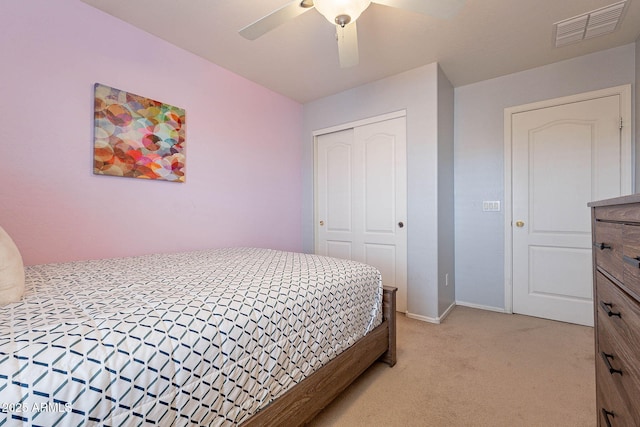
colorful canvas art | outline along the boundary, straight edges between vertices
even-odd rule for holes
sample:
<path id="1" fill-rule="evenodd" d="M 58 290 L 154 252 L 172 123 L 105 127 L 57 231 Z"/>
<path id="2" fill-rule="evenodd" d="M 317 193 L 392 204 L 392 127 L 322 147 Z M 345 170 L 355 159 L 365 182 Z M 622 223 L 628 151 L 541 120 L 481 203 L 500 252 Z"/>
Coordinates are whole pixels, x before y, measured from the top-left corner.
<path id="1" fill-rule="evenodd" d="M 185 110 L 154 100 L 96 83 L 95 88 L 95 107 L 94 118 L 95 122 L 94 143 L 94 174 L 109 175 L 179 182 L 185 182 Z"/>

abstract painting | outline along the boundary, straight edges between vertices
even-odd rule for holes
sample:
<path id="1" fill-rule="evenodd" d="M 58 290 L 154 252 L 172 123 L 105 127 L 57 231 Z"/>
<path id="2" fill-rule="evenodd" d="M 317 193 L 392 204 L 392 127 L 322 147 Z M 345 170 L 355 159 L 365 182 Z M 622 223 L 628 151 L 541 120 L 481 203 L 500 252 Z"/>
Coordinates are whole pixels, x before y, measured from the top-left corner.
<path id="1" fill-rule="evenodd" d="M 178 182 L 185 182 L 185 110 L 154 100 L 96 83 L 95 88 L 94 174 L 119 176 Z"/>

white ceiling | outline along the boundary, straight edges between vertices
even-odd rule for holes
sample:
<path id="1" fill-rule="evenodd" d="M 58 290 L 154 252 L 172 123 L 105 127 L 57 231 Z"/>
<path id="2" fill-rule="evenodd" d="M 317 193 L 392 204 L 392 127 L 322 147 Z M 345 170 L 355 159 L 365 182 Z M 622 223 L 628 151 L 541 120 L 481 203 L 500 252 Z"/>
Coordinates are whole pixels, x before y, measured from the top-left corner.
<path id="1" fill-rule="evenodd" d="M 360 65 L 343 70 L 339 66 L 334 26 L 315 10 L 310 10 L 252 42 L 238 35 L 238 30 L 285 4 L 290 0 L 81 0 L 86 3 L 264 86 L 302 103 L 310 101 L 426 64 L 438 62 L 454 86 L 460 86 L 633 42 L 640 36 L 640 0 L 630 0 L 621 25 L 614 33 L 559 48 L 553 46 L 553 23 L 612 4 L 619 0 L 468 0 L 457 15 L 448 21 L 373 3 L 357 21 L 360 56 Z"/>

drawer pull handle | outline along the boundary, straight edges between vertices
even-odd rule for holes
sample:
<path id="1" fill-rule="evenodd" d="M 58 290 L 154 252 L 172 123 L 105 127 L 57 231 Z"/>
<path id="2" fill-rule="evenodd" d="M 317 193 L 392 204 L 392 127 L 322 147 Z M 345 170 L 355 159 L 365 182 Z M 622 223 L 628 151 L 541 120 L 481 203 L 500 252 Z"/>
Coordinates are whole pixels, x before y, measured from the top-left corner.
<path id="1" fill-rule="evenodd" d="M 601 250 L 609 249 L 610 251 L 612 248 L 612 246 L 608 244 L 604 243 L 597 243 L 597 242 L 593 244 L 593 246 Z"/>
<path id="2" fill-rule="evenodd" d="M 600 305 L 609 317 L 616 316 L 620 318 L 621 318 L 621 313 L 619 312 L 614 312 L 611 310 L 612 306 L 612 303 L 607 303 L 603 301 L 600 301 Z"/>
<path id="3" fill-rule="evenodd" d="M 601 352 L 601 356 L 608 370 L 611 375 L 616 374 L 616 373 L 622 376 L 624 374 L 621 370 L 613 368 L 611 364 L 610 359 L 612 360 L 616 358 L 613 355 L 605 353 L 606 352 Z"/>
<path id="4" fill-rule="evenodd" d="M 607 426 L 607 427 L 611 427 L 612 426 L 609 417 L 614 418 L 615 418 L 615 414 L 614 413 L 603 408 L 602 409 L 602 414 Z"/>
<path id="5" fill-rule="evenodd" d="M 624 262 L 633 266 L 637 268 L 640 268 L 640 257 L 632 258 L 625 255 L 623 257 Z"/>

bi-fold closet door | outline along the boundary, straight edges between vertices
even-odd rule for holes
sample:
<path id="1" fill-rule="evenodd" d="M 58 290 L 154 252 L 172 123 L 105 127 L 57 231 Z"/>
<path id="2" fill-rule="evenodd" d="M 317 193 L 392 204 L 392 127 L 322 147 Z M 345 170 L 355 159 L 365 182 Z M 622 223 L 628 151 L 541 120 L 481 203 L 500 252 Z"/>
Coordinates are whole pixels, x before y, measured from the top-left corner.
<path id="1" fill-rule="evenodd" d="M 398 287 L 397 311 L 407 312 L 407 196 L 406 121 L 405 116 L 391 119 L 316 136 L 315 165 L 315 249 L 317 254 L 360 261 L 374 266 L 381 271 L 384 285 Z"/>

